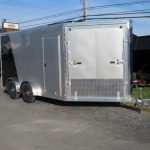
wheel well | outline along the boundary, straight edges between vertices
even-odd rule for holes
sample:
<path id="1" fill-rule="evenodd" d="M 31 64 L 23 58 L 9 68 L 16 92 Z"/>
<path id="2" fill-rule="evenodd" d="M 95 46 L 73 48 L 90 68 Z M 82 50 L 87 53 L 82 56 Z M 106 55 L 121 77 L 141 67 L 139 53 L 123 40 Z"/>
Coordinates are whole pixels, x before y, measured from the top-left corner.
<path id="1" fill-rule="evenodd" d="M 37 88 L 40 86 L 35 86 L 37 85 L 32 82 L 26 81 L 24 81 L 21 83 L 20 90 L 21 91 L 23 90 L 21 89 L 23 84 L 26 83 L 30 84 L 32 91 L 34 96 L 41 96 L 42 94 L 41 95 L 42 91 L 41 88 Z M 21 93 L 22 93 L 23 92 L 21 92 Z"/>
<path id="2" fill-rule="evenodd" d="M 12 78 L 8 78 L 6 81 L 6 86 L 9 81 L 13 81 L 15 83 L 17 92 L 20 92 L 20 85 L 19 81 L 15 78 L 11 77 Z M 7 87 L 5 87 L 5 90 L 7 90 Z"/>

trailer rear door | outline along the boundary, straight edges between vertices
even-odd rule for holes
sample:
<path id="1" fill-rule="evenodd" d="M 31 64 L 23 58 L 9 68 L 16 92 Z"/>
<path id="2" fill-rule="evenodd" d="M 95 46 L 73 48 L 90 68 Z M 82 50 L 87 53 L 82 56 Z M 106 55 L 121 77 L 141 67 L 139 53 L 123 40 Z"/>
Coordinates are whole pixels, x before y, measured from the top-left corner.
<path id="1" fill-rule="evenodd" d="M 81 97 L 105 97 L 112 98 L 116 97 L 119 98 L 125 96 L 124 76 L 125 78 L 124 55 L 124 29 L 119 27 L 113 27 L 91 28 L 73 27 L 67 29 L 67 33 L 69 57 L 69 78 L 71 85 L 70 95 L 76 98 Z"/>

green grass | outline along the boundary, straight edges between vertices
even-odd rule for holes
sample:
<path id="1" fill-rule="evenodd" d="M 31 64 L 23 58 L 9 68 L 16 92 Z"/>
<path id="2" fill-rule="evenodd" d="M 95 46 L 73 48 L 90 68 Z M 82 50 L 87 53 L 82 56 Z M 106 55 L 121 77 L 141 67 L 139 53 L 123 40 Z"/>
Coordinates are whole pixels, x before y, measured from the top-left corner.
<path id="1" fill-rule="evenodd" d="M 141 90 L 142 92 L 142 98 L 146 99 L 150 99 L 150 87 L 134 87 L 132 92 L 132 96 L 136 98 L 141 98 Z"/>
<path id="2" fill-rule="evenodd" d="M 137 98 L 150 99 L 150 87 L 134 87 L 131 94 L 133 96 L 131 97 Z M 125 103 L 124 105 L 132 109 L 137 109 L 141 109 L 141 108 L 139 108 L 138 104 L 136 107 L 134 104 L 135 103 Z M 143 106 L 142 105 L 142 110 L 149 112 L 150 112 L 150 105 L 146 105 L 148 106 Z M 142 90 L 142 95 L 141 93 Z"/>

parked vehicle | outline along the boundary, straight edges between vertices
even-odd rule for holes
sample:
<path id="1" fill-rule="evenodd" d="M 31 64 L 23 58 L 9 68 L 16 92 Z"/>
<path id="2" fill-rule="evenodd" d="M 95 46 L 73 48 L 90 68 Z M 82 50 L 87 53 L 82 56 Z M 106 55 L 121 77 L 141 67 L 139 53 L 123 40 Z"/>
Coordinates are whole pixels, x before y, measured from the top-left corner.
<path id="1" fill-rule="evenodd" d="M 134 73 L 135 75 L 133 76 L 135 76 L 133 80 L 133 85 L 142 86 L 149 86 L 150 84 L 150 75 L 147 73 Z"/>
<path id="2" fill-rule="evenodd" d="M 2 71 L 2 79 L 4 88 L 12 99 L 16 99 L 22 95 L 24 101 L 29 103 L 34 102 L 36 96 L 41 96 L 66 101 L 71 101 L 110 102 L 116 102 L 129 101 L 130 93 L 130 56 L 131 26 L 130 21 L 92 22 L 85 21 L 87 22 L 63 23 L 52 25 L 48 25 L 36 28 L 1 34 Z"/>

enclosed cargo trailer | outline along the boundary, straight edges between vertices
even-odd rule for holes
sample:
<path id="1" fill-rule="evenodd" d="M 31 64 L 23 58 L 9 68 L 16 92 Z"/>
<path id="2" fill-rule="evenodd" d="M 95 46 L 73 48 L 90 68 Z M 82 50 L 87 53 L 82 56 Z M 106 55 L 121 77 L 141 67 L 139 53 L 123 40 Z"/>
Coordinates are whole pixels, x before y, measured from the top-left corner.
<path id="1" fill-rule="evenodd" d="M 4 89 L 9 93 L 10 97 L 14 99 L 22 95 L 25 102 L 34 102 L 36 96 L 40 96 L 67 101 L 79 101 L 102 102 L 121 102 L 130 101 L 130 47 L 132 30 L 130 21 L 98 22 L 87 22 L 63 23 L 43 26 L 41 27 L 8 33 L 1 34 L 2 80 Z"/>

